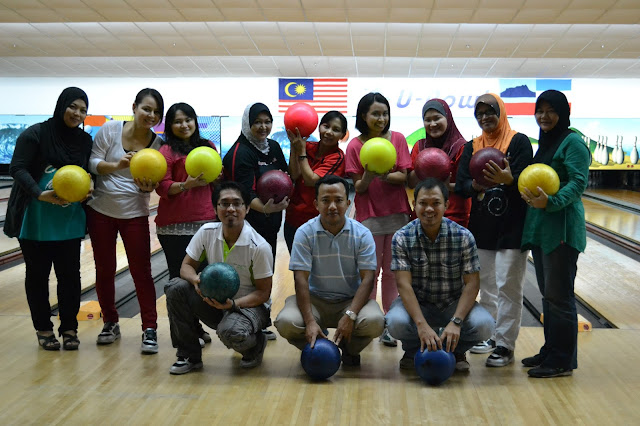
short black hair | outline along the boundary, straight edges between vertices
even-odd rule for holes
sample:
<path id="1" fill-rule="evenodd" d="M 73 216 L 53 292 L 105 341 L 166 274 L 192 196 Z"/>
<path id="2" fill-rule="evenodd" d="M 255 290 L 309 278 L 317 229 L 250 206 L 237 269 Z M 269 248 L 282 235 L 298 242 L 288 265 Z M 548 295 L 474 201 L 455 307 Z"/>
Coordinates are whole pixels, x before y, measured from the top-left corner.
<path id="1" fill-rule="evenodd" d="M 338 118 L 341 123 L 341 126 L 343 135 L 347 135 L 346 134 L 348 130 L 346 117 L 340 112 L 335 110 L 333 110 L 326 113 L 321 119 L 319 125 L 327 123 L 336 118 Z"/>
<path id="2" fill-rule="evenodd" d="M 327 185 L 331 185 L 340 183 L 340 184 L 344 185 L 347 198 L 349 197 L 349 183 L 343 178 L 339 176 L 330 174 L 322 177 L 315 183 L 315 194 L 317 200 L 319 193 L 319 187 L 324 184 Z"/>
<path id="3" fill-rule="evenodd" d="M 212 195 L 212 200 L 214 208 L 216 208 L 220 197 L 220 193 L 224 190 L 230 189 L 239 192 L 244 203 L 248 209 L 251 201 L 249 193 L 246 188 L 242 185 L 234 181 L 223 181 L 215 186 L 214 191 Z"/>
<path id="4" fill-rule="evenodd" d="M 431 189 L 437 187 L 439 187 L 442 193 L 445 202 L 447 202 L 449 197 L 449 191 L 447 187 L 444 182 L 434 177 L 428 177 L 418 183 L 414 190 L 414 200 L 417 200 L 418 195 L 421 189 Z"/>
<path id="5" fill-rule="evenodd" d="M 362 116 L 367 113 L 374 102 L 384 103 L 388 107 L 389 119 L 387 125 L 383 130 L 381 134 L 387 133 L 390 127 L 391 115 L 390 105 L 387 99 L 382 94 L 375 92 L 371 92 L 361 98 L 357 107 L 355 128 L 368 137 L 369 133 L 369 129 L 366 122 Z"/>
<path id="6" fill-rule="evenodd" d="M 140 91 L 136 96 L 134 103 L 137 105 L 143 102 L 144 98 L 148 96 L 153 98 L 156 102 L 160 111 L 160 122 L 159 120 L 158 125 L 162 122 L 164 115 L 164 103 L 162 95 L 155 89 L 151 88 L 145 88 Z"/>

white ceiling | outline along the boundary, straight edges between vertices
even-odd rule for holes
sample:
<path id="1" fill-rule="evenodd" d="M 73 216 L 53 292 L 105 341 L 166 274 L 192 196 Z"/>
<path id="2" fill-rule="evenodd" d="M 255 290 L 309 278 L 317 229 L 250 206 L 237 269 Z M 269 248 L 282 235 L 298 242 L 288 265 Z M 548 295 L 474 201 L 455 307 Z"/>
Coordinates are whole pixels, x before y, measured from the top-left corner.
<path id="1" fill-rule="evenodd" d="M 0 76 L 59 77 L 176 77 L 241 76 L 454 77 L 566 77 L 629 78 L 640 77 L 640 0 L 31 0 L 0 0 Z"/>

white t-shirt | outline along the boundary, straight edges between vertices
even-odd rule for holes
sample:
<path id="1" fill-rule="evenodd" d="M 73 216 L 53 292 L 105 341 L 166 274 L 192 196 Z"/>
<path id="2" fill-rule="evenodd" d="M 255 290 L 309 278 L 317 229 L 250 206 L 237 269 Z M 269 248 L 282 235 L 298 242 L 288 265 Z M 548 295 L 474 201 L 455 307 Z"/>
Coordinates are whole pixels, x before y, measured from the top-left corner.
<path id="1" fill-rule="evenodd" d="M 122 134 L 124 122 L 120 121 L 107 121 L 100 129 L 94 138 L 93 146 L 89 162 L 89 170 L 97 176 L 92 199 L 87 202 L 89 206 L 100 213 L 118 219 L 128 219 L 149 215 L 149 193 L 141 192 L 134 181 L 129 168 L 123 169 L 104 175 L 98 175 L 97 166 L 101 161 L 112 162 L 118 162 L 126 153 L 122 145 Z M 149 148 L 158 149 L 162 143 L 162 139 L 157 136 Z"/>
<path id="2" fill-rule="evenodd" d="M 234 267 L 238 273 L 240 280 L 240 288 L 234 297 L 238 298 L 255 291 L 254 279 L 261 279 L 271 277 L 273 273 L 272 267 L 273 257 L 271 248 L 267 241 L 253 229 L 245 219 L 242 231 L 238 239 L 232 247 L 228 248 L 224 239 L 222 229 L 222 223 L 218 222 L 204 224 L 192 238 L 186 250 L 187 254 L 194 260 L 199 260 L 204 250 L 206 252 L 207 263 L 212 264 L 218 262 L 224 262 Z M 270 307 L 270 299 L 266 305 Z"/>

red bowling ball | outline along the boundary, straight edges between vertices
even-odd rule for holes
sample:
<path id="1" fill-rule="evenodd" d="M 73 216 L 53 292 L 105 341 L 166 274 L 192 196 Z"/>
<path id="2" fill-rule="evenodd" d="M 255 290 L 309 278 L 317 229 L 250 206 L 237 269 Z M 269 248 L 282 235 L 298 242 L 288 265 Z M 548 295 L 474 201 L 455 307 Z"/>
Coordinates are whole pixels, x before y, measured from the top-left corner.
<path id="1" fill-rule="evenodd" d="M 416 158 L 414 168 L 416 175 L 420 181 L 430 177 L 434 177 L 444 182 L 450 176 L 451 164 L 450 158 L 445 152 L 438 148 L 430 147 L 421 151 Z"/>
<path id="2" fill-rule="evenodd" d="M 291 105 L 284 114 L 284 121 L 285 129 L 292 132 L 295 135 L 297 127 L 302 137 L 307 137 L 313 133 L 317 127 L 318 123 L 318 115 L 314 108 L 307 104 L 302 102 Z"/>
<path id="3" fill-rule="evenodd" d="M 283 200 L 284 197 L 289 197 L 293 189 L 293 184 L 289 176 L 285 173 L 279 170 L 272 170 L 263 174 L 259 179 L 256 186 L 256 191 L 260 200 L 265 204 L 272 198 L 274 199 L 274 203 L 278 203 Z"/>
<path id="4" fill-rule="evenodd" d="M 477 183 L 485 187 L 490 187 L 496 184 L 486 179 L 483 171 L 486 167 L 487 163 L 492 160 L 501 168 L 505 167 L 503 160 L 506 155 L 496 148 L 486 147 L 474 153 L 469 163 L 469 172 L 472 178 L 476 180 Z"/>

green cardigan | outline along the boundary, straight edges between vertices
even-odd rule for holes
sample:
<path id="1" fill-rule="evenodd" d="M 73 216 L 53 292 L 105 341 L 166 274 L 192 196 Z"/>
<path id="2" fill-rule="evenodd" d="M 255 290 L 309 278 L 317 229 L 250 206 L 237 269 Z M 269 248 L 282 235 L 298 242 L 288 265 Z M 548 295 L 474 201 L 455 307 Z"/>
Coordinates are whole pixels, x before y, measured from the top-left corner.
<path id="1" fill-rule="evenodd" d="M 558 174 L 560 181 L 560 190 L 554 195 L 548 197 L 548 202 L 545 209 L 528 208 L 526 216 L 522 240 L 522 250 L 530 249 L 534 246 L 541 247 L 544 253 L 548 254 L 561 244 L 564 243 L 576 249 L 580 252 L 584 252 L 586 245 L 586 230 L 584 210 L 581 197 L 587 186 L 591 153 L 582 139 L 575 133 L 571 133 L 563 141 L 558 148 L 550 165 Z"/>

